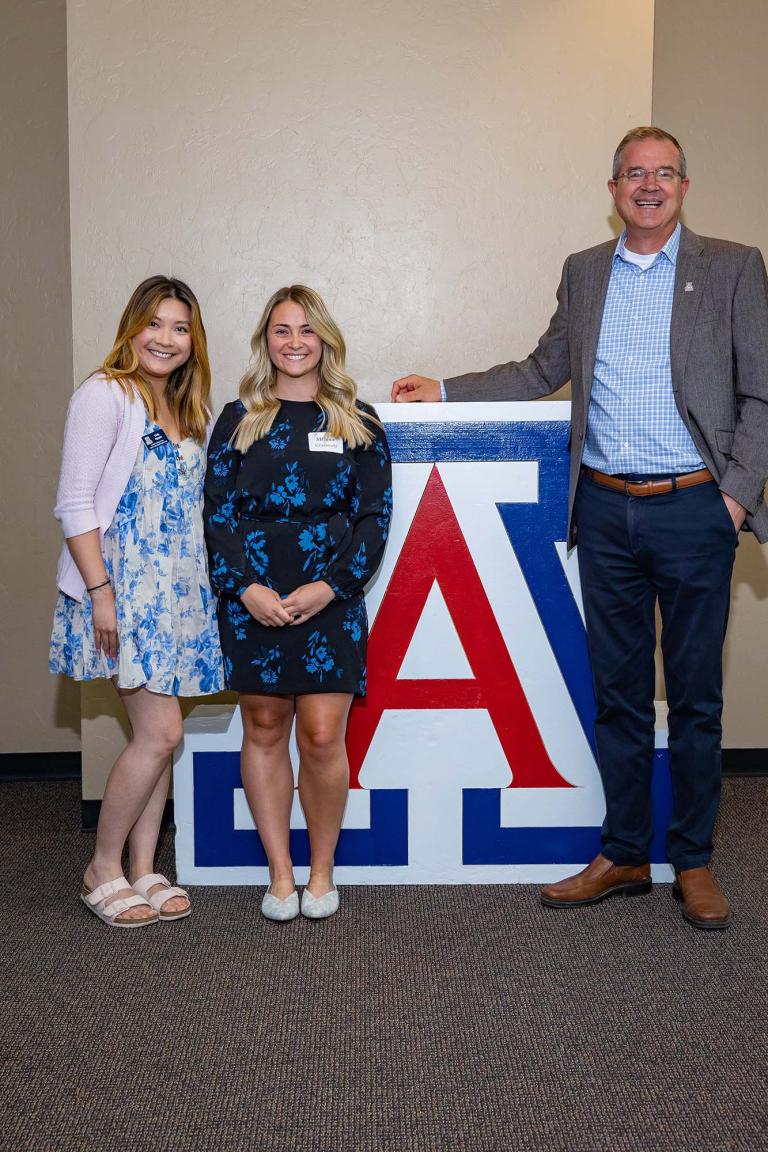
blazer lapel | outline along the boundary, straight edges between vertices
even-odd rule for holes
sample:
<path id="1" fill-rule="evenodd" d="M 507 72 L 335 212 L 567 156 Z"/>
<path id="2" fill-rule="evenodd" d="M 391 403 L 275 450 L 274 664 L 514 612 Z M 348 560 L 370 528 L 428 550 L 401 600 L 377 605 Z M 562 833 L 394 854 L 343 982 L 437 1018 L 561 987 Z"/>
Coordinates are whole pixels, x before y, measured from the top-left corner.
<path id="1" fill-rule="evenodd" d="M 582 356 L 582 379 L 586 413 L 591 392 L 597 348 L 615 248 L 615 243 L 608 243 L 595 251 L 585 270 L 584 295 L 584 318 Z"/>
<path id="2" fill-rule="evenodd" d="M 682 227 L 681 239 L 676 267 L 672 312 L 670 328 L 670 358 L 673 387 L 676 392 L 681 390 L 684 381 L 687 358 L 696 318 L 703 295 L 709 261 L 704 254 L 704 248 L 699 236 Z"/>

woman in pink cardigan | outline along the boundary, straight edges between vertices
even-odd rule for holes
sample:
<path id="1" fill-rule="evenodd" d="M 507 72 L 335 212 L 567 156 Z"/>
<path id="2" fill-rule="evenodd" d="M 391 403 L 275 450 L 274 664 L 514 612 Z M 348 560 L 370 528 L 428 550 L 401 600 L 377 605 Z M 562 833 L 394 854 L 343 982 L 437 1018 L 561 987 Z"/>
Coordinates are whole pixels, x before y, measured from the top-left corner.
<path id="1" fill-rule="evenodd" d="M 154 858 L 170 777 L 172 755 L 183 734 L 178 695 L 198 696 L 220 690 L 223 680 L 214 601 L 209 582 L 201 512 L 209 413 L 210 376 L 205 334 L 196 297 L 183 282 L 155 276 L 138 285 L 123 313 L 113 348 L 99 371 L 77 388 L 69 405 L 56 510 L 66 538 L 57 570 L 58 597 L 50 653 L 50 670 L 80 680 L 111 678 L 126 708 L 133 735 L 110 772 L 101 806 L 94 855 L 85 873 L 81 896 L 87 907 L 109 926 L 132 928 L 185 917 L 192 911 L 187 893 L 154 871 Z M 123 875 L 122 858 L 127 843 L 130 880 Z"/>

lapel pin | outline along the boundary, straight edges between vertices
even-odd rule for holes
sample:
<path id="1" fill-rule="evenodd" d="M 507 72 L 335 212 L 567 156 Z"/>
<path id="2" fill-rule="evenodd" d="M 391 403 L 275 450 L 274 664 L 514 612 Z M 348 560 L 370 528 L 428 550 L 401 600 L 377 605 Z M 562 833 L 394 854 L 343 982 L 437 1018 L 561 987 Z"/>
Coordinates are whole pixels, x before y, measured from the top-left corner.
<path id="1" fill-rule="evenodd" d="M 694 292 L 694 287 L 693 282 L 688 281 L 685 283 L 684 292 Z"/>

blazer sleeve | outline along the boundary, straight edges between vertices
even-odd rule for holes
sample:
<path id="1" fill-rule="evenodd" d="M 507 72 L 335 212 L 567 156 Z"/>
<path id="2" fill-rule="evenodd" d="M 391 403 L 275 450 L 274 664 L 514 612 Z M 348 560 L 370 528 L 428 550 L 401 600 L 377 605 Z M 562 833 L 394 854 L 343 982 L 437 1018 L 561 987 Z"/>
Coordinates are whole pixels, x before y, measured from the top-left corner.
<path id="1" fill-rule="evenodd" d="M 391 458 L 385 432 L 381 426 L 371 421 L 370 426 L 375 436 L 371 446 L 358 446 L 353 452 L 356 465 L 356 482 L 351 501 L 351 515 L 352 531 L 346 538 L 344 548 L 332 559 L 324 578 L 339 599 L 347 599 L 362 591 L 380 565 L 388 535 L 392 511 L 392 479 Z M 360 405 L 364 413 L 376 415 L 373 407 Z"/>
<path id="2" fill-rule="evenodd" d="M 536 399 L 554 393 L 571 379 L 571 363 L 569 337 L 569 280 L 571 256 L 565 262 L 557 294 L 557 306 L 546 331 L 539 341 L 535 350 L 525 360 L 497 365 L 483 372 L 470 373 L 444 380 L 447 401 L 516 401 Z"/>
<path id="3" fill-rule="evenodd" d="M 69 403 L 65 426 L 61 469 L 54 515 L 61 523 L 66 539 L 100 528 L 95 508 L 96 492 L 118 436 L 123 408 L 120 397 L 115 391 L 119 386 L 99 377 L 85 381 L 73 394 Z"/>
<path id="4" fill-rule="evenodd" d="M 239 530 L 239 503 L 237 480 L 243 455 L 229 443 L 242 414 L 242 409 L 236 402 L 226 405 L 215 425 L 209 442 L 207 467 L 204 488 L 204 521 L 211 582 L 215 592 L 238 598 L 253 581 L 249 576 Z"/>
<path id="5" fill-rule="evenodd" d="M 754 515 L 763 503 L 765 485 L 768 478 L 768 280 L 762 256 L 758 249 L 751 248 L 733 294 L 731 323 L 737 416 L 729 460 L 719 482 L 719 487 Z"/>

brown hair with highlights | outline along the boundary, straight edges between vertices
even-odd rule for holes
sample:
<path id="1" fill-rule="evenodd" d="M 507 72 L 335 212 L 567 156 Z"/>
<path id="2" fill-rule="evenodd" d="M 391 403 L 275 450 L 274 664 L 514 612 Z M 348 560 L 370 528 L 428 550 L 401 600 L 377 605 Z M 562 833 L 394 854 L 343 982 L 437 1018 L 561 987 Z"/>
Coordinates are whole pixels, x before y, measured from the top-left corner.
<path id="1" fill-rule="evenodd" d="M 121 317 L 113 348 L 105 359 L 100 369 L 107 377 L 116 381 L 131 398 L 138 391 L 151 420 L 156 420 L 157 416 L 154 394 L 149 384 L 141 375 L 132 341 L 154 318 L 162 301 L 166 299 L 179 300 L 190 309 L 191 352 L 188 360 L 170 375 L 166 390 L 167 400 L 178 424 L 181 438 L 191 437 L 201 444 L 205 442 L 210 415 L 209 404 L 211 381 L 206 335 L 198 302 L 190 288 L 182 281 L 157 275 L 144 280 L 134 291 Z"/>

